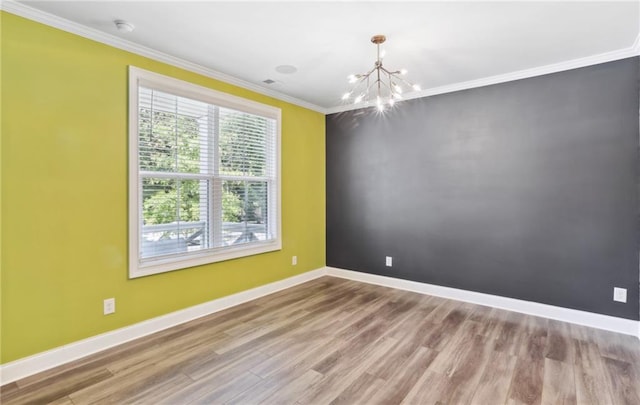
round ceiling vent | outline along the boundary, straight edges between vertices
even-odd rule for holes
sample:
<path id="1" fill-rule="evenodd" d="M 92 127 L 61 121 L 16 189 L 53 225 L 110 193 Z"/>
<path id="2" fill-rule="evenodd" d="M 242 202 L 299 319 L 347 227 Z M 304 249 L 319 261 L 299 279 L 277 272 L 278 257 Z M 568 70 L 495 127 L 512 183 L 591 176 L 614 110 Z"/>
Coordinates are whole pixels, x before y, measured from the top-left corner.
<path id="1" fill-rule="evenodd" d="M 297 68 L 295 66 L 289 65 L 280 65 L 275 68 L 275 69 L 278 73 L 285 74 L 292 74 L 296 72 L 297 72 Z"/>

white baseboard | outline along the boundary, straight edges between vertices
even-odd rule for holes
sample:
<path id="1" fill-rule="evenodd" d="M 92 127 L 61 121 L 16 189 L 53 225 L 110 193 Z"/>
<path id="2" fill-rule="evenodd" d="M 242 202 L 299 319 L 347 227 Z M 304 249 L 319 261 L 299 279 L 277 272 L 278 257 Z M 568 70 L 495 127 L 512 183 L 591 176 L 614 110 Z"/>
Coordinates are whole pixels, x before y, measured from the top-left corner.
<path id="1" fill-rule="evenodd" d="M 472 303 L 547 318 L 635 336 L 640 339 L 640 322 L 626 319 L 539 303 L 470 291 L 424 283 L 336 268 L 326 267 L 326 275 L 333 276 L 378 285 Z"/>
<path id="2" fill-rule="evenodd" d="M 154 318 L 129 326 L 78 341 L 8 363 L 0 365 L 0 384 L 6 384 L 127 342 L 261 297 L 326 275 L 388 287 L 421 293 L 553 319 L 640 337 L 640 322 L 626 319 L 510 298 L 452 288 L 360 272 L 329 267 L 324 267 L 285 279 Z"/>
<path id="3" fill-rule="evenodd" d="M 320 277 L 326 274 L 325 269 L 321 268 L 282 280 L 197 305 L 108 332 L 62 346 L 8 363 L 0 365 L 0 384 L 3 385 L 40 372 L 53 368 L 72 361 L 127 342 L 225 309 Z"/>

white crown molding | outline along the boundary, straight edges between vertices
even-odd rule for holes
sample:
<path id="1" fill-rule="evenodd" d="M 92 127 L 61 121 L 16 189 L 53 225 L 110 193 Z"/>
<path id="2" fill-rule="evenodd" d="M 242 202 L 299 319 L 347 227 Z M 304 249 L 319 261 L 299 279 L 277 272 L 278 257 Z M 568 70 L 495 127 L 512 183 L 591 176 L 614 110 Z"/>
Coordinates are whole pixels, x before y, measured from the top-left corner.
<path id="1" fill-rule="evenodd" d="M 403 95 L 405 100 L 425 97 L 492 85 L 554 73 L 604 63 L 636 56 L 640 54 L 640 34 L 632 46 L 624 49 L 604 53 L 558 63 L 488 77 L 426 89 L 418 92 L 407 93 Z M 364 104 L 360 103 L 333 107 L 327 109 L 326 113 L 330 114 L 366 108 Z"/>
<path id="2" fill-rule="evenodd" d="M 633 51 L 634 55 L 640 55 L 640 35 L 639 33 L 634 42 L 634 43 L 631 48 Z"/>
<path id="3" fill-rule="evenodd" d="M 638 337 L 640 340 L 640 322 L 632 320 L 589 312 L 511 298 L 470 291 L 424 283 L 336 268 L 326 267 L 326 275 L 398 289 L 436 296 L 531 315 L 572 323 Z"/>
<path id="4" fill-rule="evenodd" d="M 0 365 L 0 380 L 3 385 L 101 351 L 204 316 L 235 306 L 320 277 L 325 276 L 325 268 L 320 268 L 282 280 L 207 302 L 121 328 L 62 346 L 11 362 Z"/>
<path id="5" fill-rule="evenodd" d="M 13 0 L 0 1 L 0 9 L 34 21 L 38 22 L 111 46 L 218 80 L 318 112 L 325 114 L 330 114 L 366 108 L 364 103 L 343 105 L 325 108 L 235 77 L 158 51 L 132 42 L 42 11 Z M 529 69 L 431 88 L 416 92 L 404 94 L 406 100 L 442 94 L 533 77 L 617 60 L 640 55 L 640 33 L 631 47 L 610 52 Z"/>
<path id="6" fill-rule="evenodd" d="M 86 38 L 123 50 L 183 69 L 217 80 L 246 89 L 318 112 L 326 114 L 325 108 L 235 77 L 203 66 L 132 42 L 45 12 L 13 0 L 0 1 L 0 10 L 68 32 Z"/>

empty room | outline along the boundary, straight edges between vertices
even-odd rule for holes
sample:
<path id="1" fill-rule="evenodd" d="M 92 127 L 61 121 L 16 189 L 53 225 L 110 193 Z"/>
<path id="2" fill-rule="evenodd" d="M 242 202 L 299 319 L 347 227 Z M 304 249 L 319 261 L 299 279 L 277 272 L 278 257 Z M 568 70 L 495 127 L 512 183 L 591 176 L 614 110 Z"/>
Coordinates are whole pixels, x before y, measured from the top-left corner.
<path id="1" fill-rule="evenodd" d="M 422 2 L 316 1 L 5 1 L 0 2 L 0 404 L 298 404 L 480 404 L 640 404 L 640 1 L 426 1 Z"/>

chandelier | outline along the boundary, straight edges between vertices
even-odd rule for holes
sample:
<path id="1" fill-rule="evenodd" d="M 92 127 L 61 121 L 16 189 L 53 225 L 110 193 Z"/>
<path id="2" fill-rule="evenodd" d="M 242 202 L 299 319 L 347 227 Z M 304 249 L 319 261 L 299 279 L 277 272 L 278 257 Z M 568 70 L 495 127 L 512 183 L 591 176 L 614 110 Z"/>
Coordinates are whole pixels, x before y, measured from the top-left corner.
<path id="1" fill-rule="evenodd" d="M 392 107 L 398 101 L 402 99 L 402 94 L 405 89 L 420 90 L 420 86 L 416 84 L 412 84 L 403 77 L 408 73 L 406 69 L 391 71 L 383 67 L 382 60 L 384 54 L 381 54 L 380 45 L 386 41 L 385 35 L 376 35 L 371 38 L 371 42 L 377 45 L 377 58 L 372 69 L 363 74 L 356 74 L 348 76 L 348 81 L 352 86 L 350 90 L 341 97 L 343 101 L 353 102 L 353 104 L 375 105 L 378 110 L 382 112 L 388 107 Z"/>

